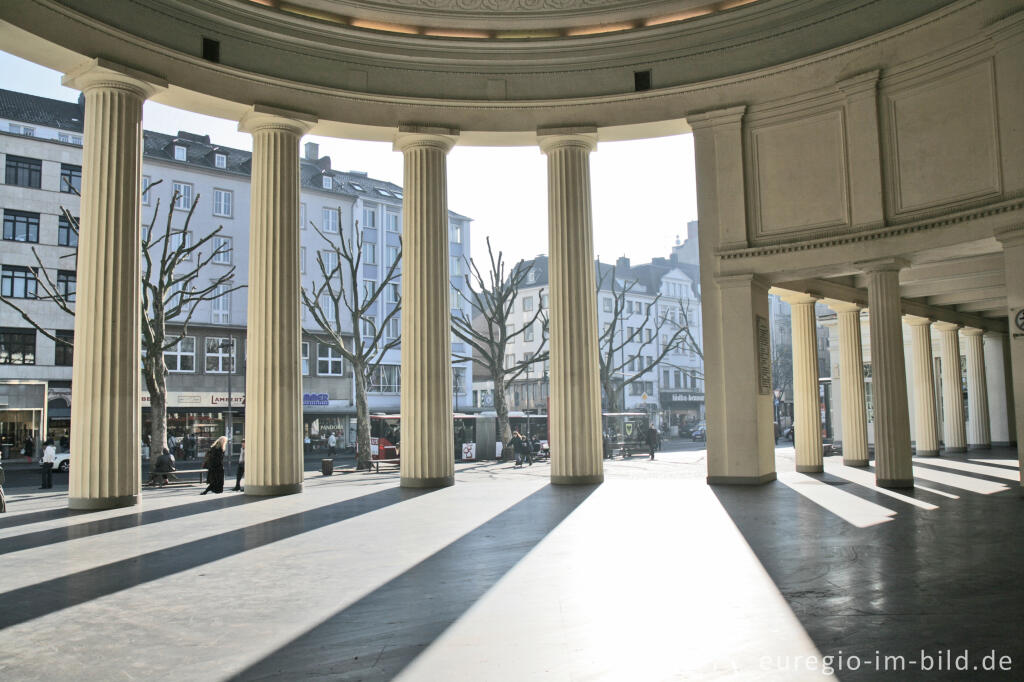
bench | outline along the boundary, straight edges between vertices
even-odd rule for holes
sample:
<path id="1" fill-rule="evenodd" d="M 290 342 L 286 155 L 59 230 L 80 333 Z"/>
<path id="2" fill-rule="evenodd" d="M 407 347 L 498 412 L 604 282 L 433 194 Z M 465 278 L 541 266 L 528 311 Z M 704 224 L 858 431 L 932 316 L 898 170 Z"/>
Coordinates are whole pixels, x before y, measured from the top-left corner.
<path id="1" fill-rule="evenodd" d="M 172 484 L 179 483 L 183 484 L 188 482 L 175 479 L 183 475 L 187 475 L 198 474 L 198 483 L 202 485 L 204 476 L 209 471 L 205 468 L 199 468 L 197 469 L 178 469 L 168 472 L 150 472 L 150 478 L 145 485 L 152 487 L 158 486 L 157 478 L 161 476 L 168 476 L 167 485 Z"/>
<path id="2" fill-rule="evenodd" d="M 381 446 L 376 454 L 371 451 L 370 462 L 371 468 L 375 468 L 375 472 L 379 473 L 381 464 L 393 464 L 397 467 L 400 467 L 400 458 L 398 446 L 390 445 L 392 446 Z"/>

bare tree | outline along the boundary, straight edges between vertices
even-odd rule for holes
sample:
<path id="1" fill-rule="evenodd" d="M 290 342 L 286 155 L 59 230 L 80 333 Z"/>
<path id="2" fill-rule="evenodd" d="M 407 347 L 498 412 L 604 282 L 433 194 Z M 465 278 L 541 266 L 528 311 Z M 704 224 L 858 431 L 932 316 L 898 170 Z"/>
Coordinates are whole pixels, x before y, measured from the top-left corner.
<path id="1" fill-rule="evenodd" d="M 647 304 L 637 326 L 626 325 L 627 302 L 632 301 L 629 297 L 638 285 L 636 280 L 620 283 L 610 268 L 601 273 L 598 283 L 598 293 L 600 297 L 608 280 L 613 302 L 612 318 L 598 337 L 601 385 L 603 389 L 606 409 L 618 409 L 622 404 L 623 395 L 627 386 L 642 379 L 645 374 L 664 361 L 671 352 L 686 347 L 689 331 L 688 324 L 670 323 L 668 314 L 658 315 L 659 303 L 663 296 L 659 293 Z M 658 341 L 663 329 L 667 335 L 666 341 L 659 346 Z"/>
<path id="2" fill-rule="evenodd" d="M 220 226 L 192 244 L 187 238 L 190 223 L 200 197 L 198 193 L 192 202 L 181 230 L 172 228 L 173 209 L 168 210 L 163 232 L 154 239 L 154 229 L 159 215 L 160 201 L 156 202 L 152 219 L 142 239 L 142 330 L 143 376 L 151 403 L 151 447 L 158 453 L 167 445 L 167 400 L 165 351 L 175 346 L 188 332 L 188 326 L 199 305 L 241 288 L 240 284 L 218 293 L 218 288 L 230 283 L 234 275 L 234 266 L 197 286 L 200 276 L 211 262 L 226 250 L 223 244 L 204 256 L 201 249 L 224 229 Z M 53 280 L 34 247 L 33 252 L 39 267 L 34 269 L 37 289 L 36 299 L 51 302 L 68 315 L 74 315 L 74 290 Z M 42 334 L 56 342 L 71 346 L 73 341 L 57 336 L 43 327 L 22 308 L 6 297 L 0 297 L 1 301 L 19 312 L 23 319 Z M 79 221 L 66 209 L 61 209 L 75 237 L 75 250 L 60 258 L 72 258 L 77 272 L 77 237 L 79 233 Z M 168 332 L 167 324 L 182 325 L 178 332 Z M 171 202 L 172 207 L 178 203 L 180 194 L 175 190 Z M 159 185 L 158 181 L 148 186 L 147 192 Z"/>
<path id="3" fill-rule="evenodd" d="M 370 422 L 367 396 L 369 383 L 378 372 L 386 353 L 400 344 L 400 337 L 384 338 L 388 323 L 399 314 L 402 296 L 397 293 L 395 305 L 383 318 L 379 326 L 369 314 L 381 296 L 400 275 L 397 270 L 402 254 L 401 246 L 385 274 L 375 286 L 362 288 L 358 286 L 364 246 L 358 221 L 354 225 L 355 241 L 339 237 L 336 242 L 311 222 L 317 232 L 330 247 L 330 264 L 325 260 L 323 251 L 317 253 L 317 263 L 321 280 L 314 279 L 311 289 L 302 288 L 303 303 L 322 332 L 314 336 L 318 342 L 332 347 L 352 366 L 355 385 L 357 426 L 357 469 L 370 469 Z M 346 332 L 342 322 L 344 312 L 351 325 L 351 332 Z"/>
<path id="4" fill-rule="evenodd" d="M 506 274 L 502 252 L 495 257 L 488 237 L 487 241 L 490 264 L 486 277 L 482 274 L 473 260 L 464 259 L 468 271 L 464 278 L 470 294 L 467 298 L 473 313 L 469 314 L 462 310 L 452 318 L 452 331 L 455 336 L 475 350 L 479 358 L 474 358 L 471 354 L 454 354 L 454 361 L 479 360 L 486 366 L 494 384 L 494 405 L 497 416 L 497 434 L 503 444 L 511 438 L 509 423 L 506 386 L 514 381 L 535 364 L 547 360 L 550 354 L 544 348 L 547 342 L 547 316 L 539 303 L 532 317 L 518 328 L 510 322 L 521 287 L 532 267 L 521 261 Z M 506 347 L 512 340 L 524 335 L 538 323 L 541 336 L 538 348 L 528 358 L 518 362 L 506 362 Z M 478 314 L 482 320 L 481 328 L 474 327 L 473 320 Z"/>
<path id="5" fill-rule="evenodd" d="M 212 248 L 204 255 L 203 250 L 224 228 L 219 226 L 193 243 L 189 239 L 189 227 L 200 196 L 196 195 L 186 215 L 183 227 L 179 230 L 172 227 L 173 209 L 179 202 L 181 194 L 174 190 L 163 229 L 154 239 L 154 229 L 159 215 L 160 201 L 156 201 L 152 219 L 142 238 L 142 327 L 143 377 L 150 396 L 151 438 L 151 452 L 160 453 L 167 444 L 167 399 L 165 351 L 175 347 L 188 333 L 188 328 L 200 304 L 229 295 L 245 285 L 229 286 L 234 277 L 234 265 L 212 277 L 200 280 L 210 263 L 228 250 L 225 244 Z M 235 352 L 232 344 L 229 372 L 234 372 Z M 174 324 L 177 331 L 169 332 L 168 323 Z M 157 184 L 153 182 L 147 191 Z"/>

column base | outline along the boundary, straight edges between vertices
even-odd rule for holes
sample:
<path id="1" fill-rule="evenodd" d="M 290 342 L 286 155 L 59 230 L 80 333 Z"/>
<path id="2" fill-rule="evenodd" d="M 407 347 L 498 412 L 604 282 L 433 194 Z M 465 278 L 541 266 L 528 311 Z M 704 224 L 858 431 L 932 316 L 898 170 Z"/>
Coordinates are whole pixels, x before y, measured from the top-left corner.
<path id="1" fill-rule="evenodd" d="M 920 457 L 939 457 L 939 450 L 916 450 L 913 456 Z"/>
<path id="2" fill-rule="evenodd" d="M 955 454 L 968 452 L 966 447 L 946 447 L 943 451 L 948 454 Z"/>
<path id="3" fill-rule="evenodd" d="M 705 479 L 708 485 L 759 485 L 771 482 L 776 480 L 777 476 L 776 472 L 770 472 L 759 476 L 709 476 Z"/>
<path id="4" fill-rule="evenodd" d="M 119 508 L 133 506 L 138 504 L 138 495 L 130 495 L 126 496 L 93 498 L 73 497 L 69 497 L 68 502 L 68 508 L 72 510 L 101 510 Z"/>
<path id="5" fill-rule="evenodd" d="M 603 483 L 604 479 L 603 473 L 596 475 L 579 476 L 565 475 L 551 475 L 550 482 L 554 485 L 590 485 Z"/>
<path id="6" fill-rule="evenodd" d="M 454 476 L 448 476 L 446 477 L 420 478 L 404 477 L 400 477 L 400 487 L 409 488 L 440 488 L 454 485 Z"/>
<path id="7" fill-rule="evenodd" d="M 993 442 L 991 447 L 1016 447 L 1017 443 L 1014 441 L 1001 441 L 997 442 Z"/>
<path id="8" fill-rule="evenodd" d="M 854 467 L 868 467 L 870 463 L 870 459 L 866 459 L 862 460 L 849 460 L 851 461 L 843 460 L 843 466 Z"/>
<path id="9" fill-rule="evenodd" d="M 910 489 L 914 488 L 914 478 L 904 479 L 880 479 L 876 479 L 876 486 L 884 488 Z"/>
<path id="10" fill-rule="evenodd" d="M 796 467 L 796 471 L 799 473 L 823 473 L 823 465 L 801 465 L 797 464 Z"/>
<path id="11" fill-rule="evenodd" d="M 968 450 L 988 450 L 992 448 L 992 446 L 989 442 L 989 444 L 971 444 L 968 446 Z"/>
<path id="12" fill-rule="evenodd" d="M 302 491 L 302 483 L 270 485 L 252 485 L 247 483 L 245 486 L 245 495 L 250 496 L 278 496 L 299 493 Z"/>

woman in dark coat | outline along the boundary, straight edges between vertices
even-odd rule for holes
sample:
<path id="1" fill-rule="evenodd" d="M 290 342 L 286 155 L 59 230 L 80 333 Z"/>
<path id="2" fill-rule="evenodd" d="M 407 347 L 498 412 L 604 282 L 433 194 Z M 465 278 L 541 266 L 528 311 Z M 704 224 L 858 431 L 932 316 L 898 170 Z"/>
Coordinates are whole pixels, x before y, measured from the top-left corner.
<path id="1" fill-rule="evenodd" d="M 207 454 L 204 464 L 208 471 L 208 487 L 200 494 L 204 495 L 211 491 L 218 494 L 223 492 L 224 480 L 224 467 L 225 449 L 227 444 L 227 440 L 226 436 L 221 436 L 213 444 Z"/>

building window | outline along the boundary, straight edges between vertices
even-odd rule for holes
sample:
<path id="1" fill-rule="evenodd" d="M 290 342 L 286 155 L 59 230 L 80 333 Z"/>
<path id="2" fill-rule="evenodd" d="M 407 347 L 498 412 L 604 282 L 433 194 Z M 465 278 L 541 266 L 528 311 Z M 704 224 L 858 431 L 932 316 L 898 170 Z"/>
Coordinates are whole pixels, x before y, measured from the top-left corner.
<path id="1" fill-rule="evenodd" d="M 185 146 L 175 145 L 174 148 L 174 159 L 178 161 L 187 161 L 187 150 Z"/>
<path id="2" fill-rule="evenodd" d="M 388 285 L 388 295 L 387 302 L 394 304 L 398 303 L 400 299 L 400 284 L 391 281 Z"/>
<path id="3" fill-rule="evenodd" d="M 58 218 L 58 245 L 74 247 L 78 246 L 78 235 L 65 215 L 61 214 Z"/>
<path id="4" fill-rule="evenodd" d="M 9 123 L 9 132 L 26 136 L 32 137 L 35 133 L 35 128 L 30 126 L 26 126 L 13 123 Z"/>
<path id="5" fill-rule="evenodd" d="M 301 342 L 302 361 L 301 370 L 303 376 L 309 376 L 310 372 L 309 369 L 309 342 Z"/>
<path id="6" fill-rule="evenodd" d="M 142 205 L 150 205 L 150 194 L 149 190 L 152 183 L 150 176 L 144 175 L 142 176 L 141 193 L 141 201 Z"/>
<path id="7" fill-rule="evenodd" d="M 363 242 L 363 263 L 369 265 L 376 265 L 376 244 L 372 242 Z"/>
<path id="8" fill-rule="evenodd" d="M 75 298 L 76 284 L 76 271 L 58 270 L 56 284 L 57 292 L 65 301 L 74 302 Z"/>
<path id="9" fill-rule="evenodd" d="M 177 199 L 173 207 L 178 210 L 189 210 L 192 205 L 193 187 L 190 183 L 176 182 L 172 182 L 173 192 L 177 193 Z"/>
<path id="10" fill-rule="evenodd" d="M 525 312 L 533 310 L 533 297 L 528 295 L 523 298 L 522 305 L 522 310 Z"/>
<path id="11" fill-rule="evenodd" d="M 227 164 L 227 158 L 225 154 L 217 153 L 214 155 L 215 167 L 222 169 L 225 169 Z"/>
<path id="12" fill-rule="evenodd" d="M 61 164 L 60 186 L 59 191 L 65 193 L 80 193 L 81 189 L 81 166 L 68 164 Z"/>
<path id="13" fill-rule="evenodd" d="M 205 342 L 205 373 L 234 373 L 235 369 L 234 356 L 234 345 L 231 337 L 206 337 Z"/>
<path id="14" fill-rule="evenodd" d="M 461 277 L 463 274 L 461 265 L 461 261 L 460 257 L 456 256 L 450 256 L 450 273 L 449 273 L 451 277 Z"/>
<path id="15" fill-rule="evenodd" d="M 214 205 L 213 212 L 215 216 L 228 217 L 232 217 L 233 203 L 233 192 L 229 190 L 214 189 Z"/>
<path id="16" fill-rule="evenodd" d="M 306 229 L 307 225 L 307 208 L 306 203 L 300 203 L 300 210 L 299 221 L 300 229 Z"/>
<path id="17" fill-rule="evenodd" d="M 449 237 L 451 242 L 457 243 L 461 243 L 462 239 L 462 224 L 459 222 L 451 222 L 449 225 Z"/>
<path id="18" fill-rule="evenodd" d="M 400 320 L 397 315 L 390 318 L 387 323 L 386 332 L 386 336 L 390 339 L 398 339 L 400 336 Z"/>
<path id="19" fill-rule="evenodd" d="M 337 319 L 336 310 L 333 299 L 327 294 L 322 294 L 320 298 L 319 307 L 325 320 L 330 323 L 335 323 Z"/>
<path id="20" fill-rule="evenodd" d="M 302 275 L 306 273 L 306 247 L 300 247 L 300 271 Z"/>
<path id="21" fill-rule="evenodd" d="M 195 350 L 196 348 L 195 337 L 187 336 L 179 340 L 177 344 L 165 351 L 165 363 L 169 372 L 188 373 L 193 373 L 195 370 Z"/>
<path id="22" fill-rule="evenodd" d="M 333 181 L 332 177 L 327 175 L 322 175 L 322 188 L 330 191 L 333 187 Z"/>
<path id="23" fill-rule="evenodd" d="M 0 291 L 4 297 L 12 298 L 35 299 L 37 295 L 37 282 L 35 270 L 28 267 L 3 265 L 0 277 Z"/>
<path id="24" fill-rule="evenodd" d="M 361 321 L 362 335 L 365 337 L 373 337 L 376 333 L 376 325 L 375 316 L 362 316 Z"/>
<path id="25" fill-rule="evenodd" d="M 524 341 L 528 342 L 532 342 L 534 339 L 534 329 L 532 323 L 525 328 L 524 335 Z"/>
<path id="26" fill-rule="evenodd" d="M 400 365 L 387 365 L 381 364 L 370 377 L 369 386 L 369 390 L 374 392 L 393 393 L 399 393 L 401 389 L 400 382 Z"/>
<path id="27" fill-rule="evenodd" d="M 212 258 L 212 262 L 220 264 L 230 265 L 232 262 L 233 251 L 232 246 L 232 239 L 229 237 L 223 237 L 217 236 L 213 238 L 212 243 L 214 250 L 214 254 Z"/>
<path id="28" fill-rule="evenodd" d="M 0 328 L 0 364 L 19 365 L 35 365 L 35 342 L 36 334 L 35 330 L 12 328 Z"/>
<path id="29" fill-rule="evenodd" d="M 400 229 L 399 213 L 393 211 L 387 210 L 385 214 L 386 231 L 398 233 Z"/>
<path id="30" fill-rule="evenodd" d="M 180 249 L 184 250 L 189 249 L 192 245 L 192 236 L 191 232 L 172 232 L 170 235 L 170 249 L 173 251 Z M 190 255 L 186 253 L 185 258 L 188 260 L 192 259 Z"/>
<path id="31" fill-rule="evenodd" d="M 82 144 L 82 136 L 71 135 L 67 133 L 58 133 L 58 138 L 60 142 L 64 143 L 68 143 L 81 146 Z"/>
<path id="32" fill-rule="evenodd" d="M 540 309 L 544 310 L 548 308 L 548 294 L 544 293 L 540 297 Z"/>
<path id="33" fill-rule="evenodd" d="M 41 188 L 41 160 L 16 156 L 8 154 L 6 158 L 6 184 L 35 188 Z"/>
<path id="34" fill-rule="evenodd" d="M 339 219 L 340 209 L 323 207 L 322 212 L 322 220 L 324 232 L 331 233 L 339 233 Z"/>
<path id="35" fill-rule="evenodd" d="M 513 368 L 516 364 L 516 357 L 514 353 L 510 353 L 505 355 L 505 364 L 504 362 L 505 369 Z"/>
<path id="36" fill-rule="evenodd" d="M 363 219 L 362 226 L 365 228 L 376 228 L 377 225 L 376 220 L 376 207 L 370 206 L 364 206 L 362 211 Z"/>
<path id="37" fill-rule="evenodd" d="M 229 284 L 221 284 L 216 287 L 212 293 L 212 322 L 216 324 L 227 324 L 230 319 L 230 302 L 231 296 Z"/>
<path id="38" fill-rule="evenodd" d="M 320 343 L 318 346 L 318 375 L 325 376 L 341 376 L 343 373 L 343 357 L 341 353 L 330 345 Z"/>
<path id="39" fill-rule="evenodd" d="M 74 334 L 73 330 L 57 330 L 55 334 L 57 341 L 55 344 L 55 357 L 54 364 L 57 366 L 72 366 L 73 362 L 73 344 Z"/>

